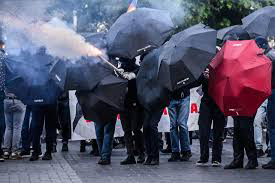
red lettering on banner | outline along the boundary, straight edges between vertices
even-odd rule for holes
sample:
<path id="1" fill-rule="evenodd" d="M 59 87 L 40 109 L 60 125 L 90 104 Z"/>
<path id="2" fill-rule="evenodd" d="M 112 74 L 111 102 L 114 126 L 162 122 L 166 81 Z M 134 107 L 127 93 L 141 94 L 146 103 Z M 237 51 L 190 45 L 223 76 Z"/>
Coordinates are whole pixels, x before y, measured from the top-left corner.
<path id="1" fill-rule="evenodd" d="M 91 120 L 85 120 L 86 123 L 91 123 L 93 121 Z"/>
<path id="2" fill-rule="evenodd" d="M 120 120 L 120 114 L 117 115 L 117 120 Z"/>
<path id="3" fill-rule="evenodd" d="M 196 103 L 192 103 L 191 106 L 191 113 L 198 113 L 198 107 Z"/>

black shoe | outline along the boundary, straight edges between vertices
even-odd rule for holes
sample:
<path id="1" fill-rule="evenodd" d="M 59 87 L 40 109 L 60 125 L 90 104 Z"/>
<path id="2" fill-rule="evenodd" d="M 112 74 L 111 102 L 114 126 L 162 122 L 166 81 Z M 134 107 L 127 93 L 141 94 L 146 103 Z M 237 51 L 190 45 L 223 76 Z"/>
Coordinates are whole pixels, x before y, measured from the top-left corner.
<path id="1" fill-rule="evenodd" d="M 136 161 L 134 156 L 128 156 L 126 159 L 121 162 L 120 161 L 120 165 L 127 165 L 132 164 L 136 164 Z"/>
<path id="2" fill-rule="evenodd" d="M 234 161 L 224 167 L 224 169 L 238 169 L 243 168 L 243 162 L 240 162 Z"/>
<path id="3" fill-rule="evenodd" d="M 208 161 L 198 160 L 196 163 L 197 166 L 202 166 L 200 167 L 207 166 L 208 166 Z"/>
<path id="4" fill-rule="evenodd" d="M 264 152 L 267 154 L 267 157 L 271 157 L 271 151 L 272 150 L 268 149 Z"/>
<path id="5" fill-rule="evenodd" d="M 168 162 L 176 162 L 181 160 L 180 153 L 178 152 L 174 152 L 170 155 L 172 156 L 168 159 Z"/>
<path id="6" fill-rule="evenodd" d="M 152 161 L 152 157 L 150 156 L 149 155 L 146 159 L 146 162 L 145 160 L 144 165 L 150 165 Z"/>
<path id="7" fill-rule="evenodd" d="M 258 166 L 258 161 L 256 160 L 249 160 L 246 166 L 245 165 L 245 169 L 256 169 Z"/>
<path id="8" fill-rule="evenodd" d="M 31 157 L 30 157 L 29 161 L 35 161 L 39 160 L 39 154 L 37 153 L 32 153 Z"/>
<path id="9" fill-rule="evenodd" d="M 111 163 L 111 161 L 110 160 L 106 160 L 100 159 L 98 162 L 99 165 L 110 165 Z"/>
<path id="10" fill-rule="evenodd" d="M 25 157 L 30 157 L 31 155 L 30 151 L 26 151 L 24 150 L 20 152 L 20 156 L 24 158 Z"/>
<path id="11" fill-rule="evenodd" d="M 145 155 L 146 154 L 142 153 L 138 156 L 137 161 L 137 163 L 141 164 L 145 162 Z"/>
<path id="12" fill-rule="evenodd" d="M 275 161 L 270 161 L 266 164 L 262 165 L 262 168 L 265 169 L 275 169 Z"/>
<path id="13" fill-rule="evenodd" d="M 161 151 L 163 154 L 167 154 L 172 153 L 172 152 L 171 148 L 167 148 L 165 149 L 161 149 Z"/>
<path id="14" fill-rule="evenodd" d="M 69 151 L 68 146 L 68 144 L 64 143 L 63 142 L 62 149 L 61 151 L 64 152 L 68 152 Z"/>
<path id="15" fill-rule="evenodd" d="M 153 158 L 150 164 L 152 166 L 159 165 L 159 157 L 155 158 Z"/>
<path id="16" fill-rule="evenodd" d="M 257 158 L 263 157 L 265 154 L 263 150 L 261 149 L 257 149 Z"/>
<path id="17" fill-rule="evenodd" d="M 192 155 L 191 151 L 184 151 L 186 152 L 182 152 L 181 155 L 180 160 L 183 161 L 189 161 L 192 156 Z"/>
<path id="18" fill-rule="evenodd" d="M 80 152 L 83 152 L 81 153 L 86 152 L 86 147 L 84 146 L 80 146 Z"/>
<path id="19" fill-rule="evenodd" d="M 56 145 L 53 145 L 52 149 L 52 153 L 56 153 L 57 151 Z"/>
<path id="20" fill-rule="evenodd" d="M 51 152 L 45 152 L 44 157 L 43 155 L 42 160 L 52 160 L 52 157 Z"/>

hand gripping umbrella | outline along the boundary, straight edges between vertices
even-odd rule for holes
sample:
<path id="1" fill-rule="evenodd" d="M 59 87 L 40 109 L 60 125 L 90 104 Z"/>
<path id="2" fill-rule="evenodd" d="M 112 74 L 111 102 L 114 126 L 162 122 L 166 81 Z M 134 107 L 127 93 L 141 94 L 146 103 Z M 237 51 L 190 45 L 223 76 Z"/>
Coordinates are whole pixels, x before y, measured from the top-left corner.
<path id="1" fill-rule="evenodd" d="M 271 36 L 275 36 L 275 6 L 267 6 L 256 11 L 246 17 L 242 19 L 243 27 L 246 31 L 250 33 L 250 35 L 255 37 L 258 36 L 262 36 L 266 37 Z"/>
<path id="2" fill-rule="evenodd" d="M 108 46 L 108 54 L 119 57 L 132 59 L 137 56 L 142 54 L 147 51 L 149 51 L 162 45 L 170 35 L 173 30 L 174 26 L 170 16 L 167 11 L 145 8 L 139 8 L 131 12 L 126 13 L 120 16 L 117 21 L 113 24 L 108 32 L 106 37 Z"/>
<path id="3" fill-rule="evenodd" d="M 247 116 L 251 117 L 255 115 L 258 108 L 271 93 L 271 72 L 272 68 L 271 61 L 263 54 L 261 49 L 259 48 L 254 40 L 250 40 L 246 41 L 227 41 L 222 49 L 213 60 L 210 65 L 209 94 L 224 113 L 227 116 Z"/>
<path id="4" fill-rule="evenodd" d="M 158 78 L 162 85 L 171 91 L 175 90 L 188 85 L 196 81 L 200 76 L 206 67 L 214 57 L 216 53 L 216 42 L 217 32 L 213 29 L 209 28 L 202 24 L 198 24 L 187 29 L 173 36 L 164 46 L 164 48 L 159 58 L 161 62 L 159 69 Z"/>

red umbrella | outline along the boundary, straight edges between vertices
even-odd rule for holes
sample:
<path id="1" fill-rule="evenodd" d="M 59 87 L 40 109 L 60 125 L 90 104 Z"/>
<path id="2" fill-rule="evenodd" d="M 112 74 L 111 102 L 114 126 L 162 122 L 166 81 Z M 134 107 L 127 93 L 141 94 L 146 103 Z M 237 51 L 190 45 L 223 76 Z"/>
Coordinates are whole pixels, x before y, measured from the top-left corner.
<path id="1" fill-rule="evenodd" d="M 256 44 L 255 40 L 248 40 L 246 41 L 227 41 L 225 45 L 212 61 L 210 65 L 209 93 L 226 116 L 247 116 L 251 117 L 255 115 L 258 108 L 267 97 L 271 95 L 271 80 L 272 62 L 261 52 L 263 52 Z"/>

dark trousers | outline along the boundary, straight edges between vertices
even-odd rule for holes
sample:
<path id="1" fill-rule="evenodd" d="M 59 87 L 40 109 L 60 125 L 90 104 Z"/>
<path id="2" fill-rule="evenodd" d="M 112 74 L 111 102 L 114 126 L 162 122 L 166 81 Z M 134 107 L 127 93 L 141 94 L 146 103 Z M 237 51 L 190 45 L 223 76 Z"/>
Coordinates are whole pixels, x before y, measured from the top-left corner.
<path id="1" fill-rule="evenodd" d="M 101 158 L 101 159 L 106 160 L 110 160 L 113 146 L 113 142 L 115 129 L 116 121 L 116 114 L 109 123 L 106 124 L 98 122 L 99 123 L 95 123 L 95 127 L 97 139 L 97 142 Z"/>
<path id="2" fill-rule="evenodd" d="M 153 158 L 159 158 L 159 141 L 158 128 L 158 124 L 161 118 L 163 112 L 163 108 L 162 110 L 153 111 L 149 111 L 145 109 L 144 112 L 143 128 L 145 143 L 146 151 L 147 155 L 152 157 Z"/>
<path id="3" fill-rule="evenodd" d="M 70 115 L 69 100 L 61 100 L 63 101 L 58 101 L 58 119 L 61 130 L 62 142 L 64 143 L 68 143 L 68 141 L 71 137 L 71 124 Z"/>
<path id="4" fill-rule="evenodd" d="M 45 122 L 46 138 L 46 150 L 47 152 L 51 152 L 53 147 L 53 143 L 55 142 L 56 138 L 56 124 L 58 119 L 57 118 L 57 106 L 55 105 L 45 105 L 41 106 L 33 106 L 32 109 L 32 131 L 33 136 L 32 141 L 34 152 L 35 153 L 39 153 L 41 148 L 40 143 L 40 138 L 43 130 L 44 124 Z"/>
<path id="5" fill-rule="evenodd" d="M 246 152 L 247 156 L 249 160 L 253 161 L 257 160 L 257 156 L 256 147 L 254 139 L 254 126 L 253 121 L 254 123 L 254 117 L 243 117 L 239 116 L 237 117 L 233 117 L 234 121 L 234 130 L 233 143 L 234 157 L 234 161 L 239 162 L 243 162 L 244 158 L 244 149 Z"/>
<path id="6" fill-rule="evenodd" d="M 0 155 L 4 154 L 3 153 L 2 148 L 2 144 L 4 136 L 5 130 L 5 123 L 4 108 L 4 102 L 5 96 L 4 91 L 0 91 Z"/>
<path id="7" fill-rule="evenodd" d="M 141 130 L 143 125 L 142 116 L 143 110 L 141 106 L 131 106 L 133 107 L 128 107 L 126 111 L 125 112 L 120 114 L 120 116 L 122 127 L 124 131 L 124 136 L 127 153 L 130 156 L 134 156 L 134 150 L 136 149 L 140 155 L 141 154 L 145 152 L 144 143 L 144 138 L 143 134 Z M 134 145 L 135 142 L 135 147 Z"/>
<path id="8" fill-rule="evenodd" d="M 199 125 L 200 145 L 200 160 L 204 161 L 208 161 L 209 159 L 209 138 L 210 140 L 212 122 L 213 120 L 213 128 L 212 132 L 213 138 L 212 159 L 212 162 L 215 161 L 221 162 L 221 157 L 222 153 L 223 145 L 224 127 L 226 122 L 225 117 L 221 111 L 211 98 L 203 98 L 200 107 Z"/>
<path id="9" fill-rule="evenodd" d="M 271 156 L 271 160 L 275 162 L 275 90 L 272 90 L 272 94 L 270 98 L 268 100 L 267 110 L 268 124 L 268 134 L 270 142 Z"/>
<path id="10" fill-rule="evenodd" d="M 31 125 L 30 120 L 31 110 L 32 108 L 29 104 L 28 106 L 27 104 L 26 109 L 25 115 L 22 127 L 21 135 L 22 145 L 22 150 L 25 151 L 29 152 L 30 150 L 30 145 L 32 140 L 31 136 L 32 138 L 31 132 L 32 134 L 31 129 Z"/>

